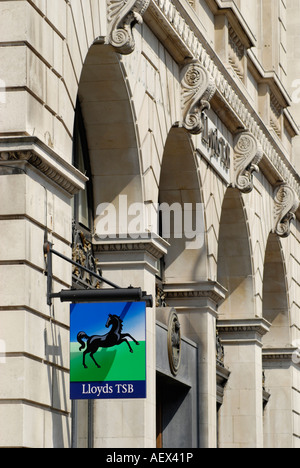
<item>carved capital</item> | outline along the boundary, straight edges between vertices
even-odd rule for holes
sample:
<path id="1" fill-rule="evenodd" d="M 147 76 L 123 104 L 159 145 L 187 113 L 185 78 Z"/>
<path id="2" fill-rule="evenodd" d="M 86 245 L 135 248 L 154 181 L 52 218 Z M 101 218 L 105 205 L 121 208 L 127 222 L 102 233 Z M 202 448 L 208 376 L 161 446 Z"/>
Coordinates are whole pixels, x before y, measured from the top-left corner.
<path id="1" fill-rule="evenodd" d="M 135 47 L 135 42 L 133 36 L 132 30 L 135 25 L 143 22 L 143 15 L 147 9 L 150 3 L 150 0 L 107 0 L 109 32 L 108 40 L 111 45 L 115 48 L 117 52 L 126 55 L 132 53 Z"/>
<path id="2" fill-rule="evenodd" d="M 244 131 L 237 134 L 234 143 L 234 186 L 244 193 L 250 193 L 253 189 L 253 172 L 259 172 L 259 167 L 258 165 L 263 156 L 263 152 L 262 147 L 254 136 L 249 131 Z"/>
<path id="3" fill-rule="evenodd" d="M 181 99 L 182 119 L 181 126 L 185 128 L 192 134 L 200 134 L 203 129 L 201 118 L 202 111 L 210 108 L 209 102 L 212 98 L 216 90 L 216 86 L 208 71 L 202 66 L 198 60 L 192 60 L 184 65 L 181 72 Z"/>
<path id="4" fill-rule="evenodd" d="M 295 219 L 295 213 L 299 206 L 299 200 L 298 196 L 293 188 L 286 183 L 282 183 L 275 189 L 274 198 L 274 215 L 275 225 L 274 232 L 279 236 L 283 238 L 288 237 L 290 233 L 290 225 L 292 220 Z"/>

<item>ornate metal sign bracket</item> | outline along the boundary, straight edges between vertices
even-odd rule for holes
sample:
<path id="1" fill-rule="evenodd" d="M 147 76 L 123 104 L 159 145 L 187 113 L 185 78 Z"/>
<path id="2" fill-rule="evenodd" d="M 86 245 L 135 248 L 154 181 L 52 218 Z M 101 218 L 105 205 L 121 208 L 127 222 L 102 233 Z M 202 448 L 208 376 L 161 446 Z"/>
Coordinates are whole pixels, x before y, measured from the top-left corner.
<path id="1" fill-rule="evenodd" d="M 153 298 L 140 288 L 135 288 L 131 286 L 127 288 L 123 288 L 104 278 L 102 276 L 69 258 L 57 251 L 53 249 L 53 244 L 47 241 L 44 245 L 44 253 L 46 257 L 47 269 L 46 267 L 47 283 L 47 304 L 51 307 L 53 298 L 60 298 L 61 302 L 120 302 L 124 301 L 129 302 L 134 302 L 145 301 L 147 307 L 153 307 Z M 53 273 L 53 259 L 52 254 L 71 264 L 77 268 L 84 271 L 101 282 L 110 286 L 110 288 L 104 289 L 98 289 L 94 288 L 86 290 L 87 289 L 78 289 L 63 290 L 58 293 L 52 293 Z"/>

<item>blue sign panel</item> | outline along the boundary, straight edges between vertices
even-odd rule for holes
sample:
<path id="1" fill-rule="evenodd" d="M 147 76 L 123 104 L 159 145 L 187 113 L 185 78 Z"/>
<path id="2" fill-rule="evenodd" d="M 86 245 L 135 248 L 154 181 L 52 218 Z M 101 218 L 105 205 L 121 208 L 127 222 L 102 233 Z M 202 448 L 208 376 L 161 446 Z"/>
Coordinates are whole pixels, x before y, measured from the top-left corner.
<path id="1" fill-rule="evenodd" d="M 70 317 L 70 399 L 121 399 L 146 398 L 146 307 L 145 302 L 133 302 L 129 303 L 103 303 L 71 304 Z"/>

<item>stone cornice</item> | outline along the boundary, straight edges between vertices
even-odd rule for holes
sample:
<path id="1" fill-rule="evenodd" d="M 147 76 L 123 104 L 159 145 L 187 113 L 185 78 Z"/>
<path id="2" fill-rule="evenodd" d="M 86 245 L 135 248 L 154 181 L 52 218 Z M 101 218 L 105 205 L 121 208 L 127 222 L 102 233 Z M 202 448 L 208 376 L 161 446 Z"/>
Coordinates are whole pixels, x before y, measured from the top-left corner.
<path id="1" fill-rule="evenodd" d="M 9 163 L 11 167 L 14 161 L 21 161 L 29 164 L 45 177 L 49 182 L 54 183 L 61 189 L 71 196 L 85 188 L 85 182 L 88 180 L 85 175 L 71 165 L 35 137 L 24 137 L 22 138 L 7 138 L 1 139 L 0 156 L 0 166 Z"/>
<path id="2" fill-rule="evenodd" d="M 294 362 L 294 364 L 298 365 L 300 364 L 299 357 L 299 349 L 294 347 L 289 347 L 291 348 L 285 347 L 287 348 L 263 348 L 262 353 L 262 357 L 264 365 L 277 361 L 278 363 L 282 362 L 286 362 L 289 363 Z"/>
<path id="3" fill-rule="evenodd" d="M 227 290 L 220 284 L 216 282 L 210 281 L 202 281 L 204 282 L 188 283 L 165 283 L 163 287 L 164 292 L 166 300 L 171 299 L 175 300 L 186 299 L 203 298 L 212 300 L 216 305 L 220 305 L 225 299 Z"/>
<path id="4" fill-rule="evenodd" d="M 261 345 L 261 340 L 264 335 L 269 332 L 271 325 L 269 322 L 262 318 L 230 318 L 226 319 L 222 318 L 218 320 L 217 325 L 218 331 L 220 335 L 221 341 L 224 344 L 233 344 L 241 342 L 256 342 Z"/>
<path id="5" fill-rule="evenodd" d="M 178 63 L 182 64 L 186 58 L 195 59 L 205 68 L 212 78 L 216 87 L 216 94 L 211 107 L 218 102 L 223 114 L 219 117 L 235 123 L 231 131 L 245 130 L 252 134 L 262 148 L 263 156 L 259 165 L 267 179 L 272 183 L 285 182 L 295 191 L 300 199 L 300 176 L 289 161 L 286 155 L 257 113 L 244 98 L 241 91 L 229 73 L 197 27 L 195 22 L 188 19 L 188 14 L 183 15 L 170 0 L 150 0 L 150 4 L 145 16 L 145 21 L 154 32 L 163 42 Z"/>
<path id="6" fill-rule="evenodd" d="M 268 332 L 268 330 L 263 323 L 259 320 L 242 320 L 244 319 L 236 320 L 229 320 L 223 321 L 225 320 L 218 320 L 218 329 L 220 333 L 241 333 L 245 332 L 254 331 L 258 333 L 262 336 Z"/>
<path id="7" fill-rule="evenodd" d="M 99 254 L 118 253 L 126 253 L 141 252 L 149 254 L 157 260 L 167 253 L 167 248 L 169 245 L 165 240 L 157 236 L 154 237 L 145 235 L 144 238 L 133 239 L 129 238 L 117 238 L 113 239 L 109 238 L 103 240 L 99 240 L 95 235 L 93 245 L 94 252 Z"/>

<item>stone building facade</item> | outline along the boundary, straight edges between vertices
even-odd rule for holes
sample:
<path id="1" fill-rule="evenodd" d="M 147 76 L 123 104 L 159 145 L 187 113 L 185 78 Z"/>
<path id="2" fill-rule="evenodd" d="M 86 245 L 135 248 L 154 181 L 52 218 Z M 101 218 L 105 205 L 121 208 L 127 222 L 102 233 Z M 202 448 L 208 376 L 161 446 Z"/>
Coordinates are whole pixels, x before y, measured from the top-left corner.
<path id="1" fill-rule="evenodd" d="M 300 112 L 300 0 L 13 0 L 0 2 L 0 399 L 0 447 L 113 447 L 300 448 L 300 217 L 299 134 Z M 125 288 L 133 284 L 155 297 L 153 308 L 147 308 L 147 398 L 142 400 L 71 402 L 69 396 L 69 306 L 56 299 L 47 302 L 48 268 L 44 247 L 48 241 L 64 256 L 78 260 L 78 244 L 97 265 L 105 278 Z M 200 231 L 191 229 L 181 237 L 172 224 L 166 236 L 159 215 L 161 203 L 193 218 L 201 212 Z M 69 263 L 58 257 L 53 260 L 52 292 L 71 288 L 82 279 Z M 181 362 L 176 372 L 168 365 L 167 344 L 172 312 L 180 324 Z M 117 217 L 112 230 L 105 237 L 102 205 L 107 203 Z"/>

